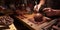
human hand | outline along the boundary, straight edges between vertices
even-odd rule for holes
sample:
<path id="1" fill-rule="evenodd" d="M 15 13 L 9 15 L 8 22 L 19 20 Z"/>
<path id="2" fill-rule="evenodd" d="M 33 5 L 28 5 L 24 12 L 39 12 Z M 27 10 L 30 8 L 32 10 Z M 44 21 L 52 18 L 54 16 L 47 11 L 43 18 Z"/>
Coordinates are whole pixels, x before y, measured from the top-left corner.
<path id="1" fill-rule="evenodd" d="M 54 16 L 55 15 L 55 11 L 53 9 L 49 8 L 44 8 L 43 11 L 46 15 L 47 16 Z"/>
<path id="2" fill-rule="evenodd" d="M 45 8 L 42 10 L 46 13 L 51 12 L 53 10 L 50 8 Z"/>
<path id="3" fill-rule="evenodd" d="M 35 5 L 34 8 L 35 11 L 39 11 L 40 7 L 40 5 Z"/>

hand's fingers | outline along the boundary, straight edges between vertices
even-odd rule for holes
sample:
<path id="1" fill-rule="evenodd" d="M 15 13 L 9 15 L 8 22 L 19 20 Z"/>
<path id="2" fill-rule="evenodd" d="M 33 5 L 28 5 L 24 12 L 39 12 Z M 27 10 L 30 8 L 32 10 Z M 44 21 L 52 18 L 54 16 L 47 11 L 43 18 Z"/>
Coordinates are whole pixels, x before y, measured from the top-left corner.
<path id="1" fill-rule="evenodd" d="M 51 9 L 52 8 L 44 8 L 43 11 L 49 11 L 50 13 Z"/>
<path id="2" fill-rule="evenodd" d="M 54 28 L 58 30 L 59 28 L 56 26 L 51 26 Z"/>
<path id="3" fill-rule="evenodd" d="M 34 10 L 36 10 L 38 6 L 36 4 L 34 7 Z"/>
<path id="4" fill-rule="evenodd" d="M 36 8 L 38 6 L 36 5 L 33 7 Z"/>
<path id="5" fill-rule="evenodd" d="M 52 8 L 45 8 L 42 10 L 48 10 L 46 9 L 50 10 Z"/>

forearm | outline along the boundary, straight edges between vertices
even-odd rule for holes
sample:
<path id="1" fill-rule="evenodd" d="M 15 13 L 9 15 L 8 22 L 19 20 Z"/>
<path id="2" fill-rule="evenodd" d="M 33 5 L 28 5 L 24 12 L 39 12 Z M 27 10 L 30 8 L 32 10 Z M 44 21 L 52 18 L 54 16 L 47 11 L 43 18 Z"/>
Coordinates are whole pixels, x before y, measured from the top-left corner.
<path id="1" fill-rule="evenodd" d="M 34 11 L 35 10 L 38 12 L 42 5 L 44 5 L 45 1 L 46 0 L 40 0 L 39 4 L 34 7 Z"/>
<path id="2" fill-rule="evenodd" d="M 60 16 L 60 10 L 51 10 L 53 11 L 49 11 L 45 12 L 46 14 L 46 16 Z"/>
<path id="3" fill-rule="evenodd" d="M 45 1 L 46 0 L 40 0 L 39 4 L 37 5 L 41 5 L 39 6 L 44 5 Z"/>

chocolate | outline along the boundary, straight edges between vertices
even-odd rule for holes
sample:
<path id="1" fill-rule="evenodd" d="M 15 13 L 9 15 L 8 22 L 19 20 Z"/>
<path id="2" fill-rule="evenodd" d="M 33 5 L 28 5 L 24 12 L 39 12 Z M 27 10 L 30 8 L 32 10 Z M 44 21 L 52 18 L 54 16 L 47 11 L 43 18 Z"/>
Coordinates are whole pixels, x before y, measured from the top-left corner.
<path id="1" fill-rule="evenodd" d="M 34 16 L 34 20 L 37 22 L 39 22 L 43 21 L 43 15 L 38 13 Z"/>
<path id="2" fill-rule="evenodd" d="M 8 26 L 12 24 L 13 23 L 13 19 L 9 16 L 1 16 L 0 19 L 0 25 L 4 25 Z"/>

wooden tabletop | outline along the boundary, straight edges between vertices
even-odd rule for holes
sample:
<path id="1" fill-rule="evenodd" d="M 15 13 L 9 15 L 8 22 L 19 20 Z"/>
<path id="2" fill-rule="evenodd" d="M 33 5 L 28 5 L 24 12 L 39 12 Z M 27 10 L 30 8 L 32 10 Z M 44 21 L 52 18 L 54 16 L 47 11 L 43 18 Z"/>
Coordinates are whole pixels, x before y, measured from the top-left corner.
<path id="1" fill-rule="evenodd" d="M 38 25 L 29 21 L 28 19 L 33 18 L 33 16 L 36 14 L 32 13 L 34 14 L 31 14 L 27 15 L 29 14 L 23 15 L 28 18 L 23 18 L 22 20 L 20 16 L 15 16 L 19 19 L 21 19 L 19 20 L 27 24 L 28 26 L 26 27 L 30 27 L 34 29 L 35 30 L 43 30 L 43 28 L 48 28 L 49 27 L 56 22 L 55 20 L 49 21 L 51 22 L 46 22 L 42 24 Z M 31 30 L 32 30 L 32 29 L 31 28 Z"/>

